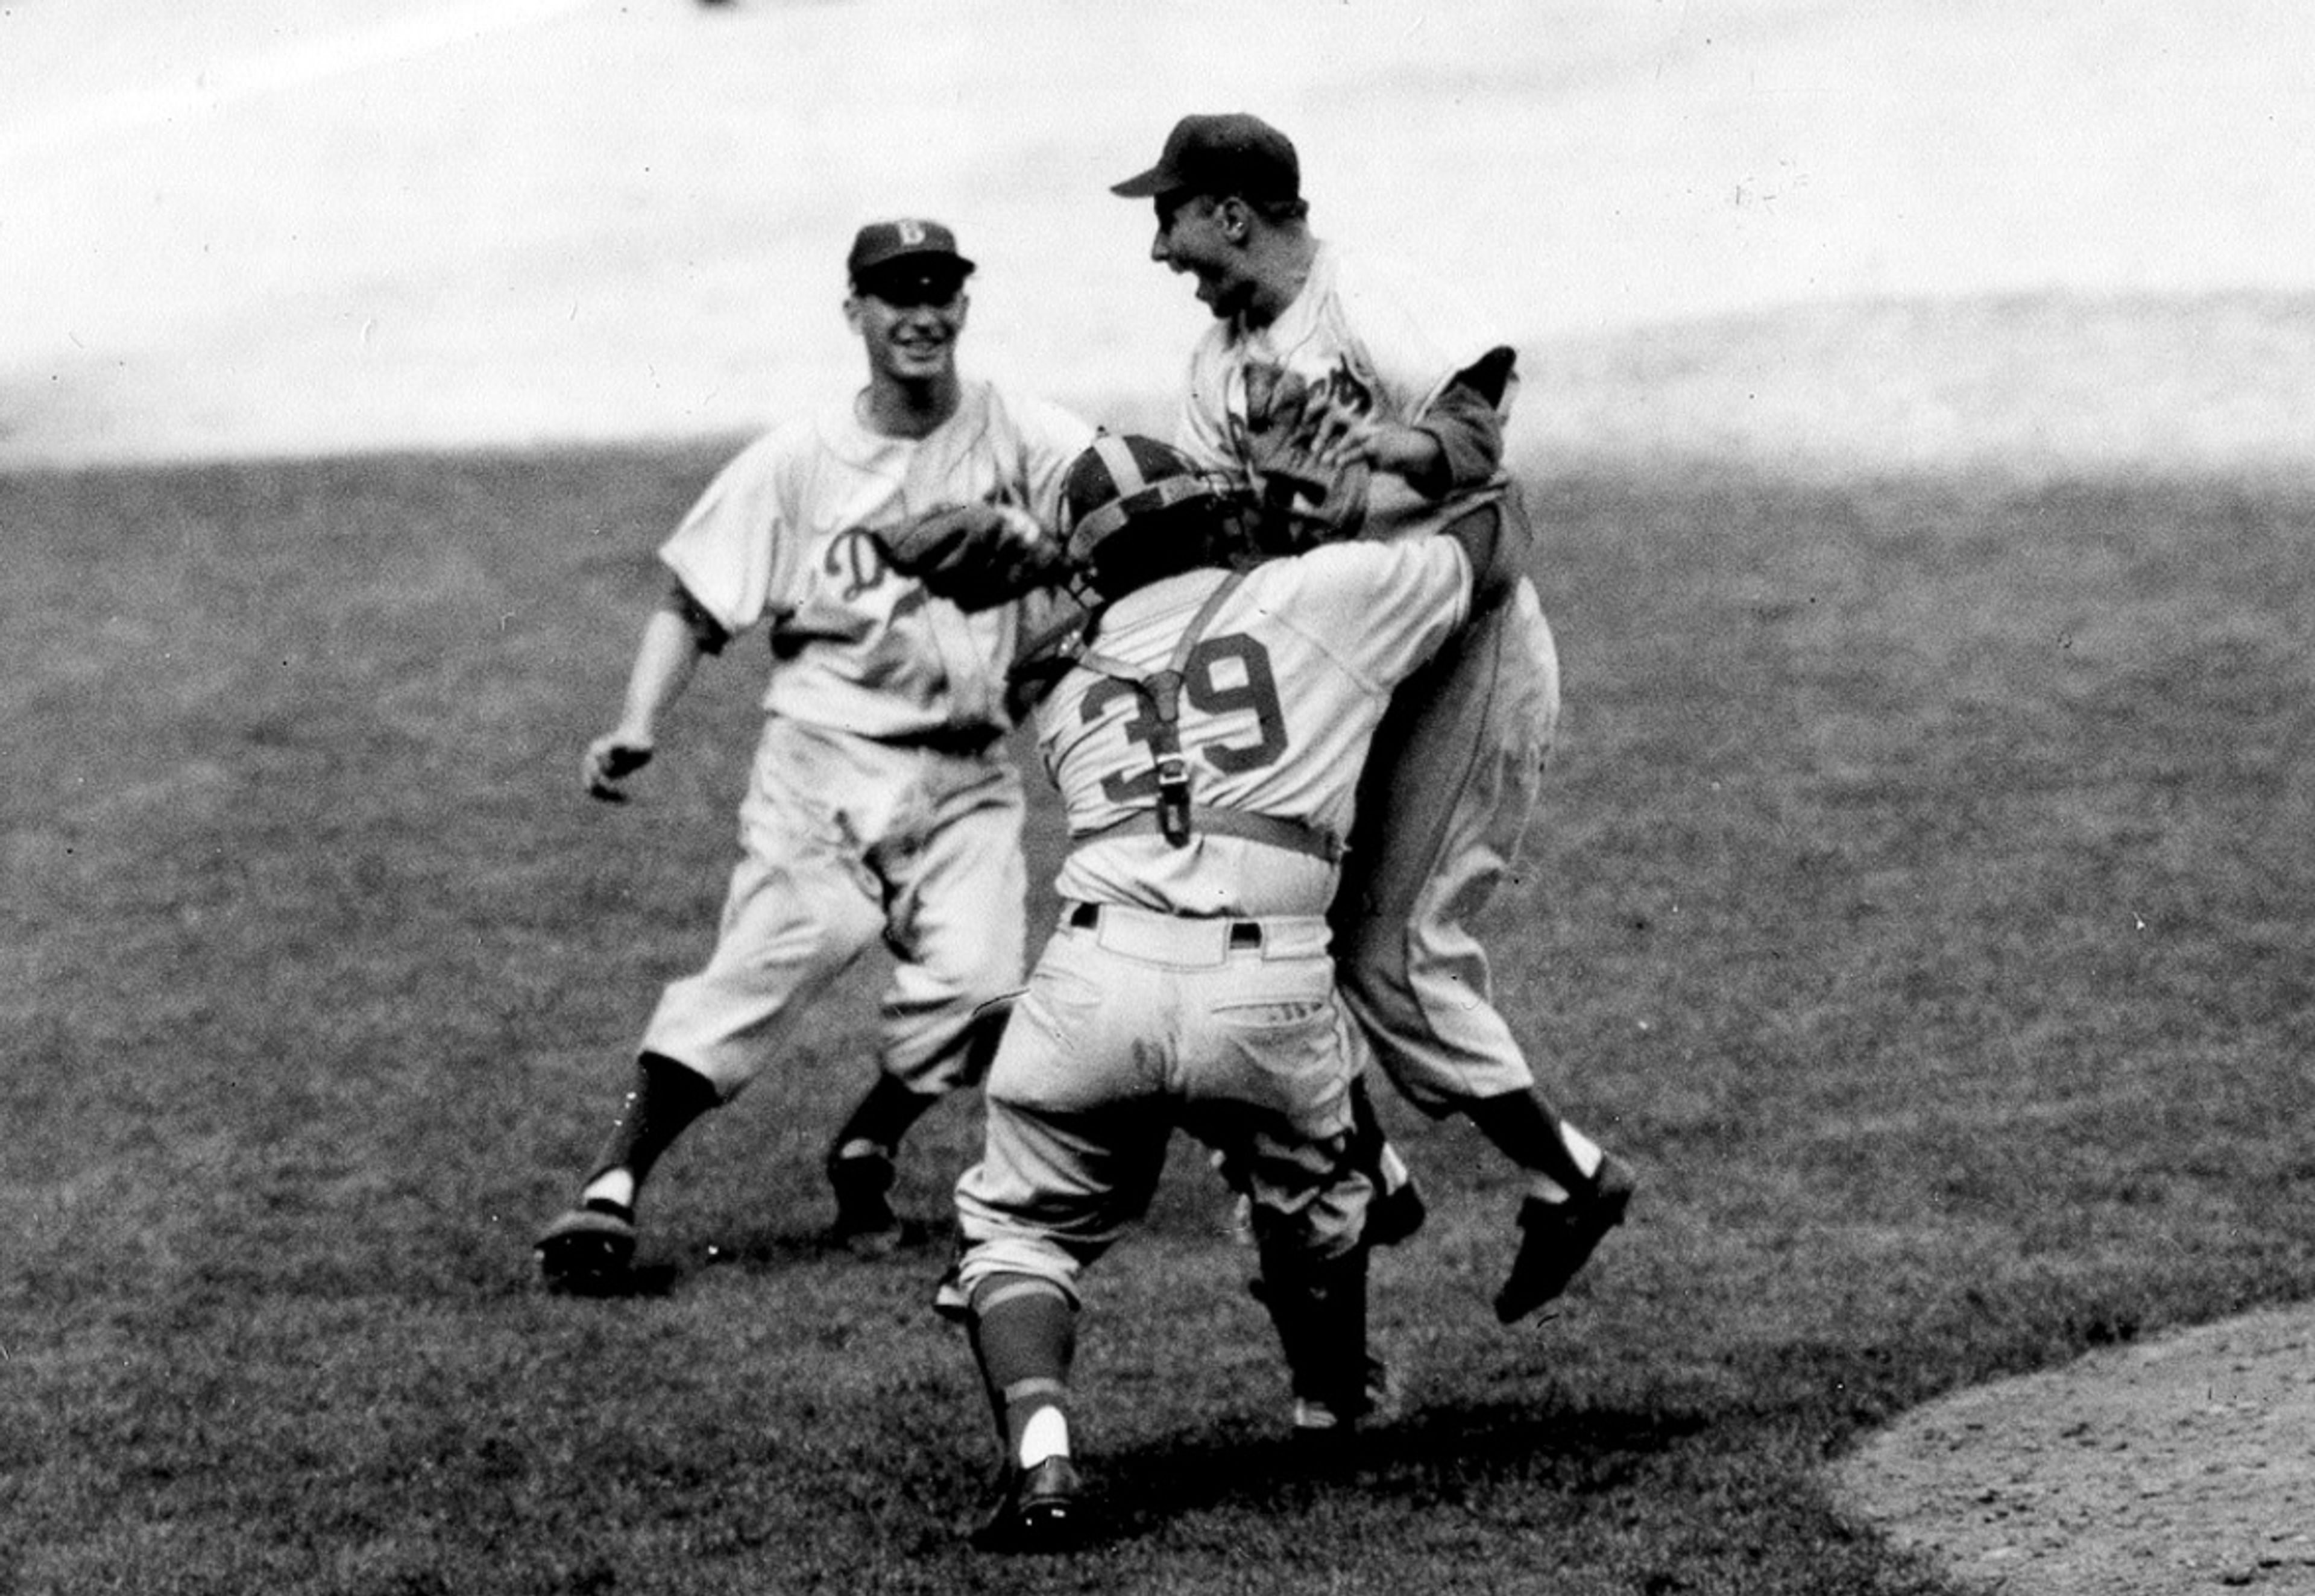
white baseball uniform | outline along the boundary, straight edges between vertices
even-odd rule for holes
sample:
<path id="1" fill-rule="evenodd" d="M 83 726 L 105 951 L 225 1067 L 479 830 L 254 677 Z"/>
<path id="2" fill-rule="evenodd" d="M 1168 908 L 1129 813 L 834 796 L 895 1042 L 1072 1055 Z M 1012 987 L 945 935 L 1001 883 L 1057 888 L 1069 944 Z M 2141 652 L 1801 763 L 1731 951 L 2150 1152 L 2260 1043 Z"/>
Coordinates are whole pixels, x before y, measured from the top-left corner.
<path id="1" fill-rule="evenodd" d="M 1343 989 L 1387 1072 L 1408 1098 L 1432 1113 L 1534 1085 L 1525 1056 L 1493 1003 L 1487 956 L 1464 922 L 1482 908 L 1510 865 L 1535 804 L 1559 708 L 1558 666 L 1552 636 L 1531 584 L 1522 578 L 1508 598 L 1478 616 L 1424 672 L 1408 683 L 1375 740 L 1334 924 Z M 1399 424 L 1417 424 L 1455 377 L 1489 352 L 1479 338 L 1442 341 L 1426 332 L 1452 303 L 1441 295 L 1419 320 L 1390 287 L 1361 272 L 1334 244 L 1319 244 L 1306 285 L 1273 322 L 1253 329 L 1234 319 L 1213 323 L 1194 350 L 1175 444 L 1202 467 L 1262 486 L 1248 418 L 1248 386 L 1288 371 L 1321 393 Z M 1393 475 L 1347 473 L 1319 514 L 1337 529 L 1391 541 L 1430 532 L 1506 499 L 1510 485 L 1499 468 L 1489 482 L 1429 501 Z"/>
<path id="2" fill-rule="evenodd" d="M 777 1052 L 799 1010 L 880 936 L 894 949 L 899 964 L 881 1005 L 880 1061 L 885 1070 L 925 1094 L 957 1085 L 974 1006 L 1018 986 L 1024 957 L 1025 893 L 1020 778 L 1004 757 L 1004 683 L 1019 625 L 1012 607 L 969 615 L 889 569 L 870 533 L 934 508 L 980 501 L 1016 505 L 1051 526 L 1063 474 L 1094 431 L 1066 411 L 968 380 L 957 414 L 921 440 L 885 437 L 861 425 L 849 402 L 775 430 L 732 460 L 664 545 L 660 555 L 699 609 L 731 634 L 767 625 L 773 666 L 762 702 L 767 718 L 740 816 L 742 857 L 732 875 L 717 944 L 705 969 L 666 988 L 641 1046 L 699 1071 L 729 1100 Z"/>
<path id="3" fill-rule="evenodd" d="M 1344 1161 L 1351 1084 L 1364 1055 L 1335 989 L 1326 914 L 1337 883 L 1325 840 L 1353 825 L 1359 770 L 1395 687 L 1432 656 L 1468 615 L 1472 574 L 1458 542 L 1435 538 L 1329 545 L 1236 576 L 1201 569 L 1128 593 L 1107 608 L 1093 649 L 1037 708 L 1041 752 L 1064 802 L 1074 846 L 1056 881 L 1065 909 L 1008 1026 L 988 1080 L 985 1156 L 957 1184 L 965 1293 L 995 1273 L 1039 1276 L 1075 1297 L 1077 1275 L 1148 1207 L 1176 1125 L 1223 1152 L 1245 1175 L 1256 1218 L 1315 1257 L 1338 1257 L 1357 1243 L 1369 1186 Z M 1218 590 L 1183 660 L 1178 728 L 1197 806 L 1189 840 L 1177 847 L 1149 823 L 1155 794 L 1150 705 L 1113 667 L 1140 676 L 1165 667 Z M 1246 835 L 1248 815 L 1276 835 Z"/>

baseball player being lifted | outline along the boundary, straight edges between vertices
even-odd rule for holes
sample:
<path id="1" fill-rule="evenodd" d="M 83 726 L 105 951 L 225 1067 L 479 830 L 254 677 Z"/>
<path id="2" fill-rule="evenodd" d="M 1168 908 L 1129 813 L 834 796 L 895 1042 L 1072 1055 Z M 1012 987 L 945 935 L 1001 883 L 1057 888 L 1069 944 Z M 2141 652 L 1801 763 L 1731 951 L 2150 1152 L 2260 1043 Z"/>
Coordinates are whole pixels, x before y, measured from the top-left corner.
<path id="1" fill-rule="evenodd" d="M 1261 495 L 1290 546 L 1353 537 L 1395 543 L 1420 534 L 1524 519 L 1502 466 L 1502 424 L 1515 381 L 1512 350 L 1441 340 L 1338 250 L 1309 233 L 1295 147 L 1280 131 L 1247 114 L 1187 116 L 1171 131 L 1157 164 L 1112 191 L 1155 201 L 1154 261 L 1190 278 L 1215 320 L 1194 350 L 1175 442 L 1192 461 Z M 1427 1113 L 1461 1113 L 1530 1180 L 1519 1217 L 1523 1237 L 1495 1308 L 1509 1324 L 1559 1295 L 1625 1210 L 1635 1184 L 1630 1167 L 1562 1122 L 1492 999 L 1488 960 L 1467 926 L 1501 881 L 1532 811 L 1559 705 L 1554 643 L 1531 583 L 1510 583 L 1426 671 L 1400 689 L 1375 742 L 1334 923 L 1345 993 L 1393 1083 Z M 1362 1104 L 1362 1140 L 1394 1186 L 1403 1173 Z"/>
<path id="2" fill-rule="evenodd" d="M 865 1254 L 884 1250 L 900 1232 L 888 1199 L 900 1139 L 933 1102 L 984 1068 L 995 1032 L 974 1011 L 1019 985 L 1025 953 L 1021 783 L 1000 744 L 1011 723 L 1003 694 L 1019 619 L 1008 605 L 965 612 L 886 566 L 873 534 L 918 518 L 1037 541 L 1056 510 L 1060 478 L 1094 431 L 1072 414 L 959 376 L 956 360 L 972 265 L 940 224 L 902 219 L 861 227 L 850 252 L 845 314 L 866 353 L 867 384 L 839 403 L 772 430 L 728 464 L 660 550 L 675 587 L 646 624 L 618 723 L 585 752 L 586 790 L 608 801 L 652 756 L 659 723 L 705 654 L 767 622 L 773 661 L 763 730 L 741 814 L 741 846 L 714 951 L 704 970 L 668 985 L 643 1034 L 632 1086 L 577 1202 L 538 1237 L 536 1252 L 549 1283 L 582 1289 L 616 1282 L 636 1247 L 635 1200 L 658 1159 L 694 1120 L 732 1098 L 781 1051 L 803 1007 L 879 937 L 897 958 L 882 1005 L 877 1078 L 834 1138 L 828 1160 L 839 1237 Z"/>
<path id="3" fill-rule="evenodd" d="M 1264 1299 L 1291 1371 L 1298 1433 L 1330 1433 L 1368 1414 L 1386 1379 L 1367 1348 L 1365 1213 L 1372 1186 L 1353 1160 L 1351 1088 L 1364 1058 L 1335 987 L 1327 918 L 1369 742 L 1396 686 L 1437 651 L 1472 609 L 1475 570 L 1491 594 L 1517 559 L 1496 549 L 1502 520 L 1463 517 L 1449 536 L 1343 543 L 1233 571 L 1223 494 L 1175 450 L 1147 438 L 1102 436 L 1070 471 L 1063 502 L 1069 554 L 1098 597 L 1095 622 L 1036 710 L 1039 749 L 1063 802 L 1072 846 L 1056 880 L 1061 915 L 1005 1032 L 987 1082 L 985 1152 L 957 1184 L 962 1252 L 946 1305 L 964 1318 L 1006 1448 L 1007 1487 L 980 1543 L 1031 1547 L 1069 1535 L 1080 1508 L 1066 1409 L 1081 1274 L 1149 1205 L 1175 1127 L 1214 1148 L 1250 1198 Z"/>

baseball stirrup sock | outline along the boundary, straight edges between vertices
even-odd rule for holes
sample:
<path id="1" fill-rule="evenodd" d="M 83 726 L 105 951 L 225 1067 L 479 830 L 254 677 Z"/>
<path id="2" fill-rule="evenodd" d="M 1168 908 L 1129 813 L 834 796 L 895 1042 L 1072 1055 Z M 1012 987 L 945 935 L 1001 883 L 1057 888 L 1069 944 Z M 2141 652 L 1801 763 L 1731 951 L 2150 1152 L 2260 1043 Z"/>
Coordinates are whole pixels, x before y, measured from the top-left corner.
<path id="1" fill-rule="evenodd" d="M 1024 1452 L 1060 1442 L 1053 1450 L 1067 1451 L 1065 1403 L 1075 1348 L 1076 1308 L 1067 1294 L 1053 1281 L 1020 1275 L 998 1275 L 981 1282 L 973 1294 L 971 1341 L 1009 1457 L 1032 1464 Z"/>
<path id="2" fill-rule="evenodd" d="M 582 1206 L 608 1205 L 631 1216 L 639 1190 L 639 1184 L 633 1172 L 623 1166 L 614 1166 L 601 1171 L 590 1178 L 582 1188 L 580 1198 Z"/>
<path id="3" fill-rule="evenodd" d="M 715 1086 L 698 1071 L 660 1055 L 645 1052 L 637 1061 L 633 1083 L 597 1164 L 598 1170 L 624 1169 L 639 1188 L 660 1157 L 696 1120 L 721 1104 L 721 1095 Z"/>
<path id="4" fill-rule="evenodd" d="M 1605 1155 L 1601 1148 L 1576 1127 L 1563 1120 L 1561 1126 L 1563 1139 L 1576 1164 L 1588 1179 L 1597 1177 Z"/>
<path id="5" fill-rule="evenodd" d="M 1536 1195 L 1548 1201 L 1562 1201 L 1592 1186 L 1592 1170 L 1586 1169 L 1571 1146 L 1565 1122 L 1537 1090 L 1513 1090 L 1468 1103 L 1465 1113 L 1489 1141 L 1534 1179 Z"/>
<path id="6" fill-rule="evenodd" d="M 1596 1181 L 1605 1157 L 1603 1150 L 1574 1126 L 1564 1121 L 1561 1124 L 1561 1136 L 1571 1157 L 1584 1177 L 1586 1191 Z M 1530 1193 L 1539 1201 L 1548 1203 L 1566 1202 L 1574 1195 L 1566 1187 L 1545 1175 L 1530 1172 Z"/>
<path id="7" fill-rule="evenodd" d="M 1034 1380 L 1009 1388 L 1006 1393 L 1008 1445 L 1012 1458 L 1024 1468 L 1031 1468 L 1052 1456 L 1069 1456 L 1070 1443 L 1065 1405 L 1067 1388 L 1057 1381 Z"/>

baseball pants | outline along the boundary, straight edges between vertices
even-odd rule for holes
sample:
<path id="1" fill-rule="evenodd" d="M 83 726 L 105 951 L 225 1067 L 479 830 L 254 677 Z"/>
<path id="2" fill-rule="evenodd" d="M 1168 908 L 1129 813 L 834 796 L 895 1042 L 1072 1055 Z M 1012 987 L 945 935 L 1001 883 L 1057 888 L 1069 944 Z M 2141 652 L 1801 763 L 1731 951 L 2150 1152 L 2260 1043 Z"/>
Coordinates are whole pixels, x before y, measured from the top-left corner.
<path id="1" fill-rule="evenodd" d="M 988 1078 L 984 1157 L 959 1180 L 955 1197 L 965 1246 L 958 1278 L 967 1295 L 990 1274 L 1024 1274 L 1053 1281 L 1076 1300 L 1078 1276 L 1149 1210 L 1176 1127 L 1220 1152 L 1245 1178 L 1257 1228 L 1294 1254 L 1317 1261 L 1345 1256 L 1359 1242 L 1370 1187 L 1347 1163 L 1351 1084 L 1363 1056 L 1335 989 L 1326 923 L 1317 915 L 1237 921 L 1175 917 L 1112 905 L 1069 907 L 1014 1012 Z"/>
<path id="2" fill-rule="evenodd" d="M 666 987 L 640 1045 L 701 1072 L 728 1102 L 787 1043 L 801 1012 L 873 943 L 883 938 L 897 960 L 881 1002 L 878 1051 L 882 1069 L 926 1095 L 968 1084 L 974 1007 L 1018 988 L 1024 961 L 1026 870 L 1020 842 L 1024 807 L 1019 777 L 1000 747 L 977 755 L 882 743 L 776 717 L 767 722 L 741 813 L 742 856 L 732 876 L 716 945 L 705 969 Z"/>
<path id="3" fill-rule="evenodd" d="M 1559 673 L 1554 640 L 1533 585 L 1522 578 L 1509 596 L 1473 618 L 1441 655 L 1397 690 L 1376 737 L 1359 793 L 1358 813 L 1333 918 L 1344 997 L 1365 1031 L 1381 1067 L 1408 1100 L 1434 1116 L 1451 1113 L 1459 1103 L 1530 1089 L 1535 1082 L 1525 1055 L 1494 1004 L 1488 957 L 1469 928 L 1507 872 L 1535 807 L 1559 711 Z"/>

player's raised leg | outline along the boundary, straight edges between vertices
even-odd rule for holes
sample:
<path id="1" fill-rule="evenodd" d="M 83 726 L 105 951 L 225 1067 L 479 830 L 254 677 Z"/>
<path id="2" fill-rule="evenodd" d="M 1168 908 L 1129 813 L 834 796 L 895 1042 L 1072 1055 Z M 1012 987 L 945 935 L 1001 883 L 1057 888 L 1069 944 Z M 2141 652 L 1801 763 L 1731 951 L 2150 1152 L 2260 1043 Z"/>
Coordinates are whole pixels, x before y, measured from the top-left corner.
<path id="1" fill-rule="evenodd" d="M 1521 581 L 1510 598 L 1474 620 L 1456 643 L 1395 696 L 1362 788 L 1360 815 L 1389 818 L 1362 830 L 1335 914 L 1344 995 L 1365 1030 L 1382 1069 L 1410 1101 L 1432 1114 L 1460 1113 L 1530 1179 L 1520 1215 L 1521 1246 L 1495 1308 L 1505 1323 L 1527 1316 L 1561 1292 L 1629 1205 L 1633 1172 L 1566 1122 L 1540 1086 L 1494 998 L 1492 967 L 1470 926 L 1506 875 L 1535 804 L 1559 708 L 1557 650 L 1530 585 Z"/>

